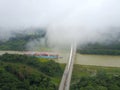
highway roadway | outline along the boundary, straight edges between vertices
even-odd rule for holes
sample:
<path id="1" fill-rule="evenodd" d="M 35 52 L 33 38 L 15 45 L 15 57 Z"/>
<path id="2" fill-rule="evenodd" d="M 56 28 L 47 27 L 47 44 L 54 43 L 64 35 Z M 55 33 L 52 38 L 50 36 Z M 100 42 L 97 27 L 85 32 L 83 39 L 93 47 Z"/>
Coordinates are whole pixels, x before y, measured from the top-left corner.
<path id="1" fill-rule="evenodd" d="M 72 43 L 69 57 L 68 63 L 66 65 L 62 78 L 59 86 L 59 90 L 70 90 L 70 85 L 72 73 L 74 61 L 75 56 L 76 52 L 76 46 L 77 45 L 73 44 Z"/>

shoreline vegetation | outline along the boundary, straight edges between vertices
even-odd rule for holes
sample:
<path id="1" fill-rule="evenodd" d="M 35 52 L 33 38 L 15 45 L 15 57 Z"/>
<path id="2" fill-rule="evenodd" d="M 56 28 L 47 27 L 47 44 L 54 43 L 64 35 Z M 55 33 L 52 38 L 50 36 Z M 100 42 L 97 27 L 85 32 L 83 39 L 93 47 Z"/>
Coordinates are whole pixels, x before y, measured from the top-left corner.
<path id="1" fill-rule="evenodd" d="M 80 45 L 78 45 L 77 50 L 78 53 L 83 54 L 89 54 L 94 55 L 92 54 L 97 55 L 120 55 L 120 42 L 116 42 L 118 41 L 114 42 L 113 41 L 111 42 L 108 44 L 101 43 L 103 44 L 99 43 L 88 43 L 84 45 L 83 44 L 80 48 Z"/>
<path id="2" fill-rule="evenodd" d="M 84 65 L 80 65 L 76 64 L 75 63 L 73 72 L 72 76 L 71 85 L 71 89 L 69 90 L 120 90 L 120 68 L 116 67 L 106 67 L 96 66 Z"/>
<path id="3" fill-rule="evenodd" d="M 30 33 L 25 33 L 21 31 L 20 33 L 16 33 L 12 34 L 15 36 L 13 37 L 11 37 L 7 40 L 0 40 L 0 50 L 5 51 L 23 51 L 27 50 L 27 44 L 31 41 L 37 40 L 40 41 L 40 39 L 44 38 L 46 34 L 46 31 L 41 29 L 37 29 L 33 30 L 35 32 Z"/>
<path id="4" fill-rule="evenodd" d="M 120 50 L 106 49 L 78 49 L 77 52 L 81 54 L 85 54 L 96 55 L 120 55 Z"/>

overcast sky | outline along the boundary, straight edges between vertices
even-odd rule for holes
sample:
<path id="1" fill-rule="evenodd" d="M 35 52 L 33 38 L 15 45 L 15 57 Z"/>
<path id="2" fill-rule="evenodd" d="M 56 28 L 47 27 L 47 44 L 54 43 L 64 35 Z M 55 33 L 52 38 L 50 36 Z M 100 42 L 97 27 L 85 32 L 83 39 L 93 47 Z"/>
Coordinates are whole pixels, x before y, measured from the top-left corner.
<path id="1" fill-rule="evenodd" d="M 48 41 L 52 43 L 62 43 L 66 43 L 70 42 L 74 40 L 78 40 L 81 44 L 81 42 L 93 41 L 91 42 L 97 41 L 106 42 L 106 36 L 105 37 L 100 33 L 109 33 L 109 32 L 113 33 L 114 29 L 111 31 L 107 30 L 107 28 L 114 27 L 120 27 L 120 0 L 0 0 L 0 39 L 8 38 L 12 35 L 8 32 L 5 31 L 11 28 L 18 31 L 21 29 L 16 29 L 16 28 L 45 27 L 47 28 L 47 36 L 49 40 Z M 1 27 L 3 28 L 7 28 L 2 31 Z M 112 35 L 115 36 L 116 34 Z M 112 39 L 113 38 L 108 38 L 110 39 Z"/>
<path id="2" fill-rule="evenodd" d="M 70 26 L 80 26 L 84 27 L 88 26 L 96 27 L 101 26 L 99 27 L 110 26 L 120 26 L 120 0 L 0 0 L 0 27 L 23 27 L 40 26 L 40 27 L 52 25 L 65 26 L 63 27 Z"/>

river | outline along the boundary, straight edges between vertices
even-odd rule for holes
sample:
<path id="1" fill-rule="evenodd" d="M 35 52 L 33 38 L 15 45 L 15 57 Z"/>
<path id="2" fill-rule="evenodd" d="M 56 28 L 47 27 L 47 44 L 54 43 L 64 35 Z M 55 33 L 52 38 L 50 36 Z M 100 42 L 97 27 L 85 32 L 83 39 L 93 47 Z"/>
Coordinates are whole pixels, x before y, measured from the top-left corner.
<path id="1" fill-rule="evenodd" d="M 106 55 L 88 55 L 78 54 L 76 55 L 75 64 L 87 65 L 91 65 L 102 66 L 115 67 L 120 67 L 120 56 L 116 56 Z"/>
<path id="2" fill-rule="evenodd" d="M 101 66 L 116 67 L 120 67 L 120 56 L 116 56 L 106 55 L 90 55 L 80 54 L 76 54 L 76 58 L 74 63 L 76 64 L 85 65 L 90 65 Z M 60 63 L 67 63 L 69 55 L 69 53 L 65 53 L 64 51 L 64 53 L 60 52 L 60 56 L 63 57 L 54 61 L 56 61 Z M 0 55 L 5 54 L 3 53 L 17 54 L 24 54 L 24 52 L 18 51 L 0 51 Z"/>

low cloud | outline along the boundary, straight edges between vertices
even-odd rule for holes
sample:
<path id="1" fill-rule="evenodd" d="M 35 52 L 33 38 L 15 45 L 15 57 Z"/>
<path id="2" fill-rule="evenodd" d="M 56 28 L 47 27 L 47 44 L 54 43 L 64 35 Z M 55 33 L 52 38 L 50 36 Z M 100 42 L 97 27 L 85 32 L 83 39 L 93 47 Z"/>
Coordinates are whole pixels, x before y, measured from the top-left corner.
<path id="1" fill-rule="evenodd" d="M 71 43 L 74 41 L 76 41 L 81 44 L 84 43 L 89 42 L 93 42 L 93 43 L 97 41 L 104 43 L 108 41 L 109 42 L 114 39 L 119 38 L 117 33 L 120 31 L 120 0 L 43 0 L 19 0 L 21 1 L 13 0 L 1 0 L 0 3 L 0 19 L 1 27 L 19 28 L 36 27 L 45 27 L 47 30 L 47 34 L 46 38 L 48 39 L 48 44 L 53 47 L 58 45 L 62 45 L 63 46 Z M 38 44 L 40 40 L 35 40 L 33 44 Z M 3 37 L 2 34 L 0 34 L 0 37 Z M 10 36 L 6 34 L 5 36 Z"/>

